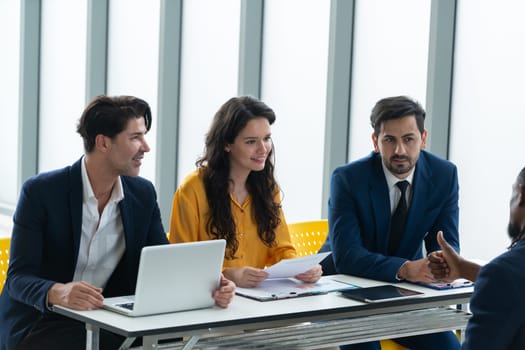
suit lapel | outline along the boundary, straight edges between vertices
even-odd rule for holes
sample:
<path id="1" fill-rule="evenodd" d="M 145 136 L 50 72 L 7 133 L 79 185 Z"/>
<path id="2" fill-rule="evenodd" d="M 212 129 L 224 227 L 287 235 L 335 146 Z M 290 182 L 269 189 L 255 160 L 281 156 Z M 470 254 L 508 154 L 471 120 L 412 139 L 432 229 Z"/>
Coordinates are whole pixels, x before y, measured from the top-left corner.
<path id="1" fill-rule="evenodd" d="M 71 166 L 69 179 L 70 193 L 69 199 L 70 203 L 71 222 L 73 233 L 73 245 L 75 261 L 73 267 L 76 266 L 79 251 L 82 226 L 82 218 L 83 192 L 81 170 L 81 162 L 84 159 L 82 158 Z"/>
<path id="2" fill-rule="evenodd" d="M 373 212 L 375 224 L 377 225 L 376 232 L 377 236 L 376 241 L 380 252 L 386 253 L 388 245 L 390 225 L 390 203 L 388 191 L 388 188 L 382 167 L 380 154 L 378 154 L 373 157 L 371 176 L 369 182 L 369 196 Z"/>
<path id="3" fill-rule="evenodd" d="M 136 200 L 131 192 L 129 191 L 125 177 L 121 176 L 122 185 L 124 196 L 123 200 L 119 201 L 119 206 L 124 233 L 126 249 L 124 258 L 126 258 L 128 262 L 137 261 L 140 259 L 136 255 L 137 238 L 135 237 L 134 222 L 135 213 L 134 212 L 134 204 Z M 129 276 L 134 276 L 133 269 L 133 264 L 127 263 Z"/>
<path id="4" fill-rule="evenodd" d="M 126 187 L 124 181 L 121 183 L 123 184 L 124 198 L 119 204 L 123 226 L 126 243 L 126 245 L 134 241 L 133 226 L 134 228 L 134 216 L 133 209 L 130 198 L 131 194 L 126 191 Z"/>

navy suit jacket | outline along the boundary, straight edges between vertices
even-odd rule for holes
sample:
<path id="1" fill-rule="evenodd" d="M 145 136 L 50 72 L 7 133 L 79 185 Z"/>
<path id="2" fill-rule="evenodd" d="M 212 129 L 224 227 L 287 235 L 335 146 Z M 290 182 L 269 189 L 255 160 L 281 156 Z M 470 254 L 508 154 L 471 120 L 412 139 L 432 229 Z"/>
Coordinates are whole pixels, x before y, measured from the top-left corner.
<path id="1" fill-rule="evenodd" d="M 458 221 L 458 182 L 456 166 L 450 162 L 422 150 L 418 159 L 412 183 L 412 195 L 405 230 L 396 253 L 392 256 L 387 255 L 391 220 L 389 190 L 383 170 L 380 153 L 373 152 L 368 156 L 337 168 L 332 174 L 329 207 L 329 238 L 322 250 L 326 251 L 331 249 L 336 272 L 392 282 L 397 282 L 396 275 L 402 264 L 408 260 L 415 260 L 423 257 L 423 241 L 428 253 L 440 249 L 436 237 L 437 231 L 442 230 L 446 240 L 459 252 Z"/>
<path id="2" fill-rule="evenodd" d="M 0 296 L 0 350 L 13 350 L 44 313 L 50 312 L 46 306 L 47 291 L 55 282 L 66 283 L 72 281 L 79 251 L 82 223 L 82 206 L 83 194 L 81 174 L 81 165 L 80 160 L 71 166 L 35 176 L 24 182 L 13 220 L 14 224 L 11 240 L 10 260 L 6 283 Z M 119 206 L 124 229 L 126 248 L 124 255 L 110 278 L 104 290 L 104 296 L 128 295 L 134 293 L 141 249 L 145 246 L 168 243 L 161 220 L 154 187 L 149 181 L 139 177 L 128 177 L 122 176 L 124 197 Z"/>
<path id="3" fill-rule="evenodd" d="M 474 292 L 470 302 L 470 309 L 473 315 L 468 323 L 462 350 L 490 350 L 494 349 L 517 350 L 525 350 L 525 300 L 524 296 L 525 286 L 525 240 L 521 240 L 514 247 L 491 261 L 480 270 L 474 288 Z"/>

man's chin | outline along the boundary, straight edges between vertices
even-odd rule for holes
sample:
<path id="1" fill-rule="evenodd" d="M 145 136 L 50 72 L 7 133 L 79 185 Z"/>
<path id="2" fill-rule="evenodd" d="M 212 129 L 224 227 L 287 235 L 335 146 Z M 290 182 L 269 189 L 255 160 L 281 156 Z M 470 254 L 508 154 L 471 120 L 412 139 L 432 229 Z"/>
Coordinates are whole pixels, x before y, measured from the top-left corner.
<path id="1" fill-rule="evenodd" d="M 139 175 L 140 171 L 140 167 L 134 167 L 129 169 L 124 173 L 120 175 L 124 176 L 135 177 Z"/>
<path id="2" fill-rule="evenodd" d="M 402 177 L 408 175 L 413 168 L 414 167 L 409 166 L 397 167 L 391 166 L 389 169 L 394 175 L 398 175 Z"/>

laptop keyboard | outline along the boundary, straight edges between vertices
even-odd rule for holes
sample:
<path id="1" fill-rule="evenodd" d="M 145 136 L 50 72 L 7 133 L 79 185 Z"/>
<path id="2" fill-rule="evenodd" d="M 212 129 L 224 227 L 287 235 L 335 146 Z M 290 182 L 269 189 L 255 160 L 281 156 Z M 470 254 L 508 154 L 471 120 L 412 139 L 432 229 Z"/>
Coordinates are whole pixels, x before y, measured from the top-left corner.
<path id="1" fill-rule="evenodd" d="M 125 308 L 131 310 L 133 310 L 134 303 L 133 302 L 129 302 L 127 303 L 117 304 L 117 306 Z"/>

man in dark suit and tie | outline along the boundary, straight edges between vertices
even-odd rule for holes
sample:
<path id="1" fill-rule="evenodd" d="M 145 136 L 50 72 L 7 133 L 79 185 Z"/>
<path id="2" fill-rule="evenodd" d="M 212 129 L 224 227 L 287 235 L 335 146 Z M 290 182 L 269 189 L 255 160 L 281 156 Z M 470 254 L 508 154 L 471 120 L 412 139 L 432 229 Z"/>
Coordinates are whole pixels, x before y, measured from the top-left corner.
<path id="1" fill-rule="evenodd" d="M 329 238 L 322 250 L 331 250 L 336 272 L 391 282 L 407 280 L 413 282 L 431 282 L 433 277 L 423 250 L 423 243 L 427 253 L 440 249 L 436 236 L 438 231 L 443 231 L 448 242 L 459 252 L 458 221 L 458 187 L 457 170 L 454 164 L 425 151 L 427 132 L 424 127 L 425 111 L 416 101 L 404 96 L 383 98 L 377 102 L 371 113 L 371 124 L 374 130 L 372 136 L 374 150 L 370 155 L 339 167 L 332 174 L 329 207 Z M 459 349 L 459 343 L 452 331 L 433 334 L 394 339 L 400 344 L 411 349 L 432 350 Z M 344 346 L 340 349 L 381 349 L 378 342 Z"/>
<path id="2" fill-rule="evenodd" d="M 24 183 L 14 217 L 14 225 L 11 239 L 10 260 L 6 282 L 0 297 L 0 350 L 50 349 L 80 349 L 86 346 L 86 332 L 83 324 L 51 312 L 52 305 L 60 305 L 81 311 L 101 308 L 104 297 L 134 294 L 141 249 L 145 246 L 168 243 L 161 221 L 155 190 L 152 183 L 138 176 L 144 154 L 150 150 L 144 136 L 151 127 L 151 114 L 149 105 L 141 99 L 129 96 L 113 97 L 99 96 L 88 105 L 81 116 L 77 130 L 84 142 L 85 155 L 71 166 L 32 177 Z M 214 295 L 217 305 L 227 307 L 234 293 L 234 283 L 224 279 Z M 107 331 L 100 335 L 101 349 L 117 349 L 124 339 Z"/>

